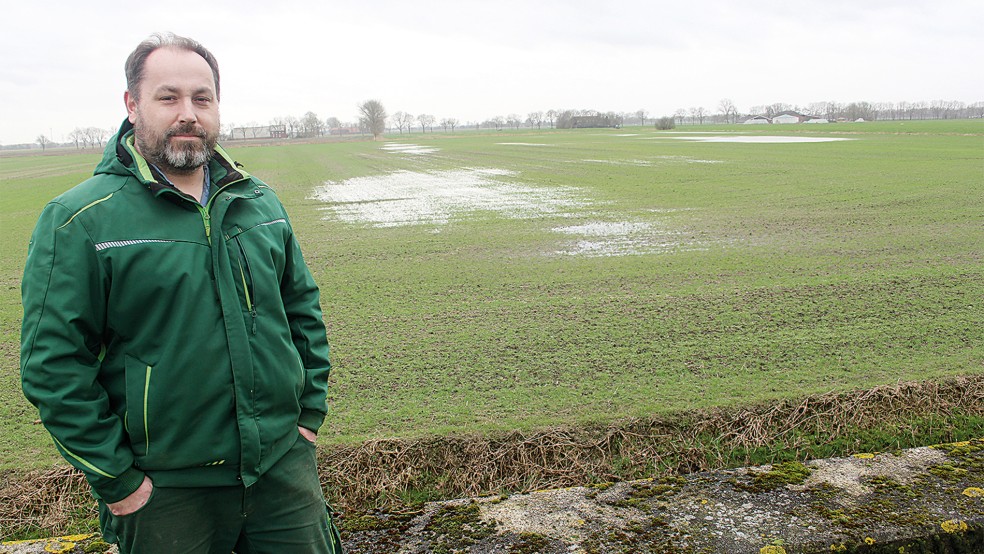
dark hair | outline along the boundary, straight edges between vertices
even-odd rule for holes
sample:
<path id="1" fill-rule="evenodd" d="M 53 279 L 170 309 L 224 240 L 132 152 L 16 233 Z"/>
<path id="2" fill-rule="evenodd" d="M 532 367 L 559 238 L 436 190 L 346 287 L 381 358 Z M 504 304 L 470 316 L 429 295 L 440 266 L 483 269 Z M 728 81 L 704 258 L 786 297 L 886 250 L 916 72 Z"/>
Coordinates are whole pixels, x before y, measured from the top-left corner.
<path id="1" fill-rule="evenodd" d="M 139 44 L 126 60 L 125 71 L 128 91 L 135 99 L 139 99 L 139 90 L 144 74 L 146 60 L 151 53 L 160 48 L 175 48 L 193 52 L 203 57 L 210 67 L 213 75 L 215 85 L 216 99 L 219 100 L 219 84 L 220 80 L 217 60 L 208 50 L 197 41 L 168 32 L 169 33 L 155 33 Z"/>

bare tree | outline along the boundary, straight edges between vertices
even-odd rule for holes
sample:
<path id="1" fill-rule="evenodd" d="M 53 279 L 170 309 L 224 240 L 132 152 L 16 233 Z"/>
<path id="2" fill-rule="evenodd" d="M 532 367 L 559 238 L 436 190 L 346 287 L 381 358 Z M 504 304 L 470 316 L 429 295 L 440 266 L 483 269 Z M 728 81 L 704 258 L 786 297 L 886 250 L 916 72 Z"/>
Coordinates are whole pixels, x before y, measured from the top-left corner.
<path id="1" fill-rule="evenodd" d="M 783 113 L 787 111 L 795 111 L 796 107 L 788 104 L 782 103 L 774 103 L 765 107 L 765 115 L 770 118 L 770 119 Z"/>
<path id="2" fill-rule="evenodd" d="M 43 151 L 47 148 L 45 147 L 52 142 L 46 135 L 42 134 L 37 137 L 35 141 L 41 146 Z"/>
<path id="3" fill-rule="evenodd" d="M 80 144 L 84 144 L 84 140 L 80 129 L 77 128 L 70 132 L 68 136 L 69 141 L 74 142 L 78 150 L 80 148 Z"/>
<path id="4" fill-rule="evenodd" d="M 441 120 L 441 124 L 444 128 L 446 132 L 450 126 L 451 132 L 454 132 L 454 128 L 459 124 L 458 119 L 454 118 L 445 118 Z"/>
<path id="5" fill-rule="evenodd" d="M 551 110 L 546 111 L 545 116 L 551 127 L 555 127 L 555 121 L 558 114 L 557 110 Z"/>
<path id="6" fill-rule="evenodd" d="M 401 116 L 401 124 L 406 128 L 408 133 L 410 133 L 413 124 L 415 119 L 413 115 L 407 112 L 403 112 Z"/>
<path id="7" fill-rule="evenodd" d="M 532 112 L 528 114 L 527 122 L 529 123 L 531 127 L 535 126 L 539 130 L 543 124 L 544 116 L 543 112 Z"/>
<path id="8" fill-rule="evenodd" d="M 421 114 L 416 118 L 422 129 L 422 133 L 425 133 L 427 128 L 432 127 L 435 121 L 435 117 L 431 115 L 425 114 Z"/>
<path id="9" fill-rule="evenodd" d="M 316 114 L 314 112 L 310 111 L 303 116 L 300 123 L 304 134 L 311 137 L 321 136 L 323 129 L 323 124 Z"/>
<path id="10" fill-rule="evenodd" d="M 674 113 L 674 117 L 678 120 L 678 125 L 682 125 L 686 116 L 687 112 L 682 108 L 678 108 Z"/>
<path id="11" fill-rule="evenodd" d="M 828 113 L 828 102 L 812 102 L 807 105 L 805 114 L 820 117 L 825 117 L 829 120 Z"/>
<path id="12" fill-rule="evenodd" d="M 105 140 L 110 134 L 110 132 L 104 129 L 96 127 L 86 127 L 83 131 L 92 146 L 102 147 Z"/>
<path id="13" fill-rule="evenodd" d="M 719 110 L 724 117 L 726 123 L 737 123 L 738 116 L 737 109 L 732 100 L 725 98 L 720 101 L 719 106 Z"/>
<path id="14" fill-rule="evenodd" d="M 372 133 L 374 140 L 378 140 L 382 135 L 385 129 L 386 113 L 385 109 L 379 100 L 368 100 L 358 106 L 360 113 L 360 125 L 364 126 L 368 131 Z"/>
<path id="15" fill-rule="evenodd" d="M 283 119 L 287 129 L 288 137 L 295 138 L 299 127 L 299 121 L 296 117 L 292 116 L 287 116 Z"/>
<path id="16" fill-rule="evenodd" d="M 328 134 L 332 134 L 336 130 L 341 127 L 341 121 L 336 117 L 332 116 L 327 118 L 325 122 L 326 127 L 328 130 Z"/>
<path id="17" fill-rule="evenodd" d="M 640 125 L 645 126 L 646 119 L 650 113 L 644 109 L 640 109 L 635 112 L 635 114 L 640 120 Z"/>
<path id="18" fill-rule="evenodd" d="M 875 119 L 874 110 L 871 104 L 867 102 L 851 102 L 845 109 L 845 116 L 848 120 L 852 121 L 860 119 L 867 120 Z"/>
<path id="19" fill-rule="evenodd" d="M 397 127 L 401 135 L 403 134 L 403 130 L 405 118 L 406 114 L 402 111 L 397 111 L 390 117 L 391 125 Z"/>
<path id="20" fill-rule="evenodd" d="M 702 107 L 690 107 L 690 112 L 692 123 L 702 125 L 705 117 L 706 117 L 706 110 Z"/>

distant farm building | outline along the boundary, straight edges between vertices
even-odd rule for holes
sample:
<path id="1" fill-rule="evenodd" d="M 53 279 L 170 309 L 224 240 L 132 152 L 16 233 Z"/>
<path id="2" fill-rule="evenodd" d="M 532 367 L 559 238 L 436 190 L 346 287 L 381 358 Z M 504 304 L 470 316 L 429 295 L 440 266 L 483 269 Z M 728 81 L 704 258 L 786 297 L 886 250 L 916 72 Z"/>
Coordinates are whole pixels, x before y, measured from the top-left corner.
<path id="1" fill-rule="evenodd" d="M 784 111 L 772 118 L 773 123 L 778 124 L 790 124 L 801 123 L 811 119 L 811 116 L 804 115 L 794 111 Z"/>
<path id="2" fill-rule="evenodd" d="M 358 126 L 345 126 L 343 127 L 338 127 L 330 129 L 329 132 L 330 135 L 342 135 L 361 134 L 362 132 Z"/>
<path id="3" fill-rule="evenodd" d="M 239 140 L 254 139 L 287 138 L 287 131 L 285 125 L 269 125 L 267 126 L 246 127 L 234 128 L 231 135 L 231 139 L 241 139 Z"/>
<path id="4" fill-rule="evenodd" d="M 566 110 L 556 115 L 555 127 L 559 129 L 598 128 L 620 128 L 623 123 L 623 117 L 613 112 L 603 113 L 591 110 L 576 111 L 574 110 Z"/>
<path id="5" fill-rule="evenodd" d="M 616 116 L 608 115 L 588 115 L 586 116 L 573 116 L 571 119 L 571 128 L 617 128 L 621 126 L 621 118 Z"/>
<path id="6" fill-rule="evenodd" d="M 793 111 L 784 111 L 771 118 L 763 115 L 757 115 L 744 121 L 745 124 L 785 124 L 808 123 L 828 123 L 828 119 L 803 114 Z"/>

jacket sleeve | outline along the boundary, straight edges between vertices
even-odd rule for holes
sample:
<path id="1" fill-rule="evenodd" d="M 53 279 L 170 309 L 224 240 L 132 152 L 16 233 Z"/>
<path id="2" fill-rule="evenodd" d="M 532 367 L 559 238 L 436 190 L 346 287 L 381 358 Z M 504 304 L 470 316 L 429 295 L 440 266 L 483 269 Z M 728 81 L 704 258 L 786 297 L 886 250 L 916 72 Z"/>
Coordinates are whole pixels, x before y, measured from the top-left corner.
<path id="1" fill-rule="evenodd" d="M 135 491 L 143 480 L 143 473 L 133 467 L 133 455 L 128 446 L 122 421 L 111 409 L 108 396 L 98 379 L 109 282 L 96 257 L 94 246 L 82 224 L 71 211 L 56 203 L 51 203 L 42 212 L 31 239 L 22 284 L 23 319 L 21 341 L 21 373 L 23 390 L 29 401 L 39 409 L 41 420 L 65 459 L 84 473 L 96 495 L 108 502 L 119 501 Z"/>
<path id="2" fill-rule="evenodd" d="M 304 260 L 299 246 L 292 232 L 286 246 L 286 264 L 281 286 L 281 293 L 289 323 L 292 340 L 305 368 L 305 382 L 300 401 L 301 411 L 298 424 L 317 433 L 325 419 L 328 409 L 327 402 L 328 378 L 330 370 L 329 349 L 320 303 L 320 292 Z"/>

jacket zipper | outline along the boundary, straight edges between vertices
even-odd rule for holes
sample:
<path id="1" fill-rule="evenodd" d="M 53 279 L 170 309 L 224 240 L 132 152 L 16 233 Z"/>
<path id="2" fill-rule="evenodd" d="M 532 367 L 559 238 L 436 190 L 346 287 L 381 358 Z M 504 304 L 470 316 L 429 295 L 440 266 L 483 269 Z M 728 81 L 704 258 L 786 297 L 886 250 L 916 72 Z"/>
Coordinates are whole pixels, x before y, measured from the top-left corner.
<path id="1" fill-rule="evenodd" d="M 210 246 L 211 244 L 211 226 L 210 222 L 211 218 L 207 208 L 198 204 L 198 208 L 202 216 L 203 220 L 206 238 Z"/>
<path id="2" fill-rule="evenodd" d="M 148 418 L 149 412 L 148 408 L 149 404 L 149 395 L 152 371 L 152 366 L 147 365 L 145 373 L 145 379 L 143 401 L 143 422 L 146 446 L 145 455 L 149 455 L 150 436 L 149 435 L 149 423 Z"/>
<path id="3" fill-rule="evenodd" d="M 255 304 L 255 291 L 253 288 L 253 281 L 248 259 L 246 256 L 245 251 L 238 237 L 235 238 L 240 250 L 240 271 L 246 297 L 247 307 L 252 319 L 251 331 L 254 336 L 256 333 L 256 322 L 257 314 Z M 238 180 L 224 185 L 212 193 L 205 207 L 192 199 L 202 218 L 207 241 L 210 246 L 212 245 L 211 234 L 211 218 L 209 210 L 211 206 L 221 191 L 234 184 L 240 182 Z M 180 196 L 184 197 L 183 194 L 177 191 L 172 191 Z M 245 259 L 245 269 L 243 265 Z"/>
<path id="4" fill-rule="evenodd" d="M 254 336 L 256 333 L 256 319 L 257 317 L 254 281 L 246 252 L 238 235 L 234 237 L 239 249 L 239 265 L 247 307 L 252 319 L 251 331 Z"/>

